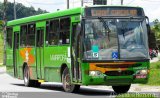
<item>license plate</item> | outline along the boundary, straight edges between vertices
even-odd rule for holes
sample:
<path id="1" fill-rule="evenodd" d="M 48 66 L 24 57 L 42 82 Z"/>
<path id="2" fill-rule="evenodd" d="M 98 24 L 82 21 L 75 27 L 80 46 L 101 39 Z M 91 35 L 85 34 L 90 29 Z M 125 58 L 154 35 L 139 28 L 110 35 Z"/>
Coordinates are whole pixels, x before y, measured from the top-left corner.
<path id="1" fill-rule="evenodd" d="M 146 75 L 136 75 L 136 78 L 140 79 L 141 78 L 146 78 Z"/>

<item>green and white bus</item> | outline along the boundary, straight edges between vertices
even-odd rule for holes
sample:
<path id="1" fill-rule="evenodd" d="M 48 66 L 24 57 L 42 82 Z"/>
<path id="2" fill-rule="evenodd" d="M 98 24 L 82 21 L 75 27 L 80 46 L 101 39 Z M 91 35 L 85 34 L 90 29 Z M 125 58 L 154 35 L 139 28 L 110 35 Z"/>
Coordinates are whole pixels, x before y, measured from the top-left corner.
<path id="1" fill-rule="evenodd" d="M 138 83 L 144 84 L 147 83 L 149 76 L 149 65 L 150 63 L 149 58 L 148 45 L 149 23 L 147 18 L 144 13 L 143 8 L 139 7 L 121 6 L 92 6 L 88 7 L 82 7 L 49 13 L 28 17 L 7 22 L 7 50 L 6 48 L 7 55 L 6 62 L 7 72 L 11 75 L 15 77 L 20 79 L 24 79 L 25 86 L 39 86 L 43 82 L 62 82 L 64 91 L 69 92 L 77 92 L 81 85 L 103 85 L 112 86 L 113 90 L 117 93 L 124 93 L 128 91 L 131 85 L 131 84 Z"/>

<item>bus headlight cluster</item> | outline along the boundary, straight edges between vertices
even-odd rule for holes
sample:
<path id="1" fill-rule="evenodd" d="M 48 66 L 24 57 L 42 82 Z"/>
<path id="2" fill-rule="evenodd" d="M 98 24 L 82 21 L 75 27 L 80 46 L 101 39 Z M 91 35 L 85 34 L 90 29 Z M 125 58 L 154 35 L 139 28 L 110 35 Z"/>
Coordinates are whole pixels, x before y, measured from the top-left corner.
<path id="1" fill-rule="evenodd" d="M 146 69 L 141 70 L 137 71 L 137 74 L 145 75 L 148 74 L 148 70 Z"/>
<path id="2" fill-rule="evenodd" d="M 141 70 L 138 70 L 136 73 L 135 77 L 138 79 L 143 78 L 147 78 L 147 73 L 148 75 L 149 70 L 145 69 Z"/>
<path id="3" fill-rule="evenodd" d="M 140 70 L 140 74 L 144 74 L 143 75 L 148 73 L 148 70 Z"/>
<path id="4" fill-rule="evenodd" d="M 99 71 L 89 71 L 89 76 L 97 76 L 101 75 L 101 72 Z"/>

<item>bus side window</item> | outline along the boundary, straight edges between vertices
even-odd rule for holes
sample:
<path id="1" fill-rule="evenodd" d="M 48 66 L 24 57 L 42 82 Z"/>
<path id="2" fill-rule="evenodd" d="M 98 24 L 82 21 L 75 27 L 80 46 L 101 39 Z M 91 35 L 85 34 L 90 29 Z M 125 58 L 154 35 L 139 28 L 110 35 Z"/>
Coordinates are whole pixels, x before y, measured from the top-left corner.
<path id="1" fill-rule="evenodd" d="M 59 27 L 59 19 L 55 20 L 50 21 L 48 33 L 47 37 L 48 35 L 48 39 L 46 40 L 48 40 L 48 44 L 51 45 L 58 45 L 58 41 L 59 39 L 58 35 Z"/>
<path id="2" fill-rule="evenodd" d="M 35 46 L 35 24 L 32 24 L 28 25 L 27 39 L 27 46 L 32 47 L 30 46 Z"/>
<path id="3" fill-rule="evenodd" d="M 50 21 L 47 21 L 46 24 L 46 38 L 45 39 L 47 47 L 49 44 L 49 33 L 50 25 Z"/>
<path id="4" fill-rule="evenodd" d="M 61 19 L 60 22 L 60 41 L 59 39 L 60 44 L 69 44 L 70 42 L 70 18 L 63 18 L 65 19 Z"/>
<path id="5" fill-rule="evenodd" d="M 23 25 L 22 27 L 21 25 L 20 36 L 20 45 L 21 47 L 25 47 L 26 45 L 27 32 L 27 25 Z"/>
<path id="6" fill-rule="evenodd" d="M 7 44 L 8 48 L 12 48 L 12 36 L 13 28 L 7 28 Z"/>

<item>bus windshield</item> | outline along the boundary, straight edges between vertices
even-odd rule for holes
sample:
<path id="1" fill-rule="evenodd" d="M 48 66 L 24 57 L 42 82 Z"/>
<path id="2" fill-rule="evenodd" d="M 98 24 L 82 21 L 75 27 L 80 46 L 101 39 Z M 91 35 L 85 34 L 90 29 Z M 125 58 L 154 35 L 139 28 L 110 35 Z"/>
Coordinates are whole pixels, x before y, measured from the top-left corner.
<path id="1" fill-rule="evenodd" d="M 141 18 L 133 19 L 134 18 L 118 19 L 119 18 L 111 19 L 99 18 L 97 19 L 86 19 L 85 22 L 84 44 L 84 58 L 87 60 L 102 60 L 125 59 L 147 59 L 149 58 L 148 51 L 147 31 L 145 19 Z"/>

